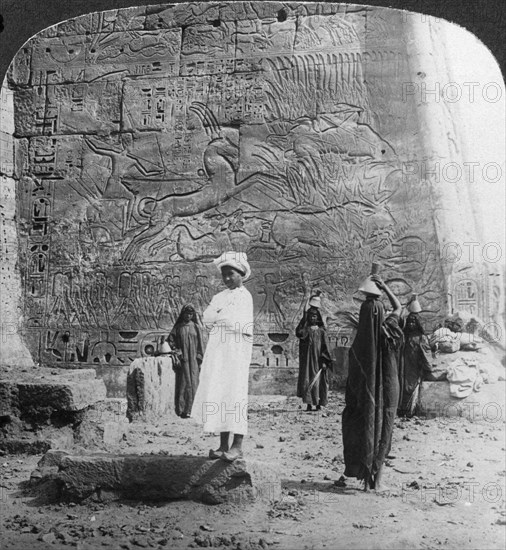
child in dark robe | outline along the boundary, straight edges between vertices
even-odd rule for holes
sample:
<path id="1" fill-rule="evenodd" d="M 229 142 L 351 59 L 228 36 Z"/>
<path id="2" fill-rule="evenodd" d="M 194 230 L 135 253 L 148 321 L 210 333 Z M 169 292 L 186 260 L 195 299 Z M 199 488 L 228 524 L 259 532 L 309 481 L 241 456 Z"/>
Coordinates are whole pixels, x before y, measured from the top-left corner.
<path id="1" fill-rule="evenodd" d="M 299 371 L 297 391 L 297 396 L 302 398 L 307 405 L 307 411 L 311 411 L 314 405 L 317 411 L 328 404 L 328 374 L 327 367 L 331 364 L 331 360 L 324 323 L 317 307 L 310 307 L 304 314 L 296 329 L 296 335 L 299 340 Z"/>
<path id="2" fill-rule="evenodd" d="M 190 305 L 185 305 L 182 309 L 178 318 L 168 338 L 169 344 L 178 356 L 179 366 L 175 367 L 175 413 L 182 418 L 190 418 L 194 397 L 199 384 L 200 368 L 203 356 L 203 344 L 201 327 L 195 309 Z"/>
<path id="3" fill-rule="evenodd" d="M 410 417 L 414 414 L 418 401 L 420 386 L 426 372 L 430 371 L 431 357 L 430 346 L 419 317 L 419 313 L 421 309 L 415 294 L 414 298 L 407 306 L 409 313 L 404 322 L 404 341 L 399 368 L 399 373 L 400 393 L 398 414 L 401 416 L 406 416 Z"/>

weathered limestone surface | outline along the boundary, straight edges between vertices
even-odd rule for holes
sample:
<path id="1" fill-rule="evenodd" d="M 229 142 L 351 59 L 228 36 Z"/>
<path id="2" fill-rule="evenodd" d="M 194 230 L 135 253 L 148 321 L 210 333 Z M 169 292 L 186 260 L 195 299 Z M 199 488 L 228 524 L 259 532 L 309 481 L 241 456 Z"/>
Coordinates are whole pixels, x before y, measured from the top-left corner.
<path id="1" fill-rule="evenodd" d="M 172 368 L 172 360 L 170 356 L 166 356 L 138 358 L 131 363 L 127 378 L 127 415 L 130 420 L 137 420 L 156 421 L 162 417 L 172 416 L 176 417 L 174 410 L 174 400 L 175 378 Z"/>
<path id="2" fill-rule="evenodd" d="M 506 385 L 504 380 L 493 384 L 483 384 L 479 392 L 474 392 L 467 397 L 461 399 L 451 396 L 449 384 L 447 380 L 436 382 L 423 382 L 421 387 L 417 410 L 420 415 L 450 419 L 454 417 L 463 417 L 473 421 L 481 421 L 503 424 L 506 419 Z"/>
<path id="3" fill-rule="evenodd" d="M 0 431 L 0 449 L 12 453 L 25 453 L 38 454 L 52 448 L 69 449 L 78 441 L 96 446 L 106 443 L 119 442 L 127 428 L 122 428 L 126 423 L 125 409 L 123 405 L 123 415 L 113 418 L 112 414 L 104 414 L 108 407 L 104 382 L 97 378 L 94 369 L 63 370 L 59 369 L 31 368 L 22 370 L 3 367 L 0 372 L 0 417 L 2 421 Z M 102 411 L 96 406 L 102 402 Z"/>
<path id="4" fill-rule="evenodd" d="M 0 282 L 0 365 L 14 365 L 22 368 L 35 365 L 33 359 L 21 335 L 22 331 L 22 301 L 23 287 L 19 275 L 19 238 L 16 220 L 16 210 L 17 198 L 16 189 L 18 181 L 14 177 L 14 115 L 13 92 L 4 86 L 0 91 L 0 231 L 1 235 L 0 246 L 0 259 L 2 276 Z"/>
<path id="5" fill-rule="evenodd" d="M 5 416 L 11 416 L 36 420 L 50 417 L 54 412 L 76 412 L 82 410 L 99 401 L 104 399 L 106 395 L 106 389 L 102 380 L 95 378 L 96 374 L 93 369 L 74 370 L 70 371 L 41 368 L 22 371 L 13 370 L 0 372 L 0 415 Z"/>
<path id="6" fill-rule="evenodd" d="M 86 448 L 107 448 L 111 446 L 118 445 L 128 433 L 130 425 L 127 415 L 127 400 L 123 398 L 109 398 L 102 401 L 99 401 L 88 408 L 85 412 L 79 424 L 75 430 L 75 438 L 77 443 Z"/>
<path id="7" fill-rule="evenodd" d="M 206 458 L 186 456 L 90 455 L 76 456 L 59 453 L 48 453 L 39 463 L 37 471 L 32 475 L 33 479 L 42 479 L 46 476 L 54 480 L 61 488 L 61 498 L 77 501 L 92 497 L 110 500 L 125 498 L 129 499 L 157 501 L 181 499 L 188 499 L 213 504 L 228 502 L 241 503 L 250 502 L 258 498 L 267 500 L 279 498 L 281 491 L 279 473 L 274 465 L 245 459 L 236 461 L 232 464 L 219 460 L 210 460 Z"/>
<path id="8" fill-rule="evenodd" d="M 110 396 L 118 394 L 126 368 L 138 357 L 152 356 L 161 337 L 167 335 L 186 302 L 202 311 L 221 284 L 211 258 L 229 249 L 247 251 L 254 275 L 247 284 L 255 303 L 254 367 L 297 369 L 298 343 L 294 332 L 312 288 L 322 289 L 331 348 L 354 335 L 345 313 L 358 310 L 353 295 L 374 258 L 384 264 L 383 277 L 404 304 L 412 292 L 418 292 L 426 326 L 432 326 L 451 311 L 463 309 L 504 327 L 502 267 L 477 261 L 448 261 L 448 244 L 483 243 L 475 216 L 478 179 L 447 182 L 433 166 L 470 161 L 460 143 L 461 119 L 451 103 L 423 101 L 420 81 L 432 88 L 449 80 L 443 23 L 422 20 L 414 14 L 380 8 L 327 3 L 229 2 L 165 4 L 88 14 L 46 29 L 27 42 L 13 61 L 5 87 L 10 120 L 1 139 L 9 146 L 3 193 L 7 206 L 2 226 L 9 246 L 2 246 L 9 278 L 2 279 L 2 309 L 9 317 L 7 346 L 0 357 L 47 365 L 95 367 L 109 384 Z"/>

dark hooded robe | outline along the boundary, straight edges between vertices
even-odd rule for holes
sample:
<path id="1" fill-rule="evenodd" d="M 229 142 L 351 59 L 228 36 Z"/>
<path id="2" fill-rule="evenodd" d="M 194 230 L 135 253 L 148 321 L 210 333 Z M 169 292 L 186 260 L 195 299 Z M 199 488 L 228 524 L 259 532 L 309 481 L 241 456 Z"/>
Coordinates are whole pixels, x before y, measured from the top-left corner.
<path id="1" fill-rule="evenodd" d="M 343 450 L 345 466 L 345 476 L 367 481 L 370 485 L 390 450 L 394 423 L 397 411 L 399 395 L 398 368 L 399 349 L 402 342 L 402 331 L 399 326 L 399 316 L 391 313 L 385 320 L 384 307 L 380 300 L 374 297 L 368 297 L 361 306 L 356 336 L 349 353 L 349 368 L 345 398 L 345 407 L 342 416 Z"/>
<path id="2" fill-rule="evenodd" d="M 203 347 L 202 332 L 200 327 L 195 321 L 195 310 L 190 306 L 184 306 L 169 336 L 168 340 L 172 349 L 181 352 L 179 366 L 175 369 L 175 411 L 178 416 L 185 417 L 189 417 L 191 412 L 195 394 L 199 384 L 200 370 L 203 354 Z M 186 323 L 183 319 L 184 313 L 188 311 L 193 312 L 193 319 Z"/>
<path id="3" fill-rule="evenodd" d="M 325 327 L 320 313 L 317 308 L 310 308 L 304 314 L 296 329 L 296 335 L 299 340 L 299 372 L 297 390 L 297 396 L 302 398 L 304 403 L 312 405 L 326 406 L 328 402 L 328 390 L 329 382 L 327 369 L 322 367 L 326 365 L 330 365 L 331 361 Z M 309 315 L 316 312 L 318 319 L 316 327 L 309 326 Z M 320 369 L 323 369 L 318 380 L 309 391 L 309 387 Z"/>
<path id="4" fill-rule="evenodd" d="M 398 414 L 402 416 L 411 416 L 414 414 L 419 395 L 419 388 L 424 377 L 425 371 L 430 370 L 431 358 L 431 354 L 430 347 L 421 324 L 417 313 L 410 313 L 406 319 L 404 325 L 404 343 L 402 347 L 401 359 L 399 365 L 399 375 L 400 393 L 398 410 Z"/>

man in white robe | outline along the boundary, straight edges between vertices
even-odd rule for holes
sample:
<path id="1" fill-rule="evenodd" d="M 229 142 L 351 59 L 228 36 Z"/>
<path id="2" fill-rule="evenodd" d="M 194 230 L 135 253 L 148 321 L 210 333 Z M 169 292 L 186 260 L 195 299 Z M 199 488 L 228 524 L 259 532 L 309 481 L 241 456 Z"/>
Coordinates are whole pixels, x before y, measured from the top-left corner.
<path id="1" fill-rule="evenodd" d="M 246 254 L 239 252 L 226 252 L 213 262 L 220 269 L 226 289 L 216 294 L 203 314 L 203 323 L 210 330 L 208 342 L 201 367 L 200 382 L 193 404 L 192 415 L 196 421 L 202 424 L 204 432 L 213 433 L 220 432 L 220 447 L 216 450 L 211 450 L 209 454 L 210 458 L 221 458 L 231 462 L 243 456 L 242 447 L 243 436 L 247 433 L 248 385 L 249 369 L 252 354 L 253 336 L 253 301 L 250 292 L 243 286 L 243 282 L 248 279 L 251 273 Z M 233 432 L 233 441 L 230 447 L 230 436 Z"/>

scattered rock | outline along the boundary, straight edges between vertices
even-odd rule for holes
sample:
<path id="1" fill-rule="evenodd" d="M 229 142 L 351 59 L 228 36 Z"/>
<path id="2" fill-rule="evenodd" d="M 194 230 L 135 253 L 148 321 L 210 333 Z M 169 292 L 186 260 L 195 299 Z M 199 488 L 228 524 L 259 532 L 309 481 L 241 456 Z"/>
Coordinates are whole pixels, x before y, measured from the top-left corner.
<path id="1" fill-rule="evenodd" d="M 52 532 L 44 534 L 38 537 L 38 540 L 42 541 L 49 544 L 54 542 L 56 541 L 56 537 L 54 533 Z"/>

